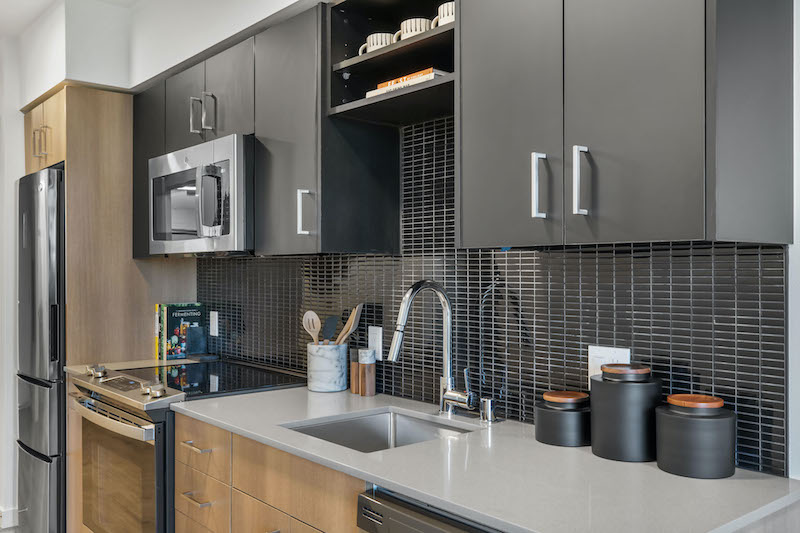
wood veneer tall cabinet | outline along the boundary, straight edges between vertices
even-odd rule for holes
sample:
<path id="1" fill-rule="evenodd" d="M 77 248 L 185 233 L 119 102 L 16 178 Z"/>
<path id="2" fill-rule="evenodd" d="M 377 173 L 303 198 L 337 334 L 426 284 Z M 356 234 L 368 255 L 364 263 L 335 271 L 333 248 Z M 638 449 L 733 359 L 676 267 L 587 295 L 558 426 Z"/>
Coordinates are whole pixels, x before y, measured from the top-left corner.
<path id="1" fill-rule="evenodd" d="M 698 240 L 791 243 L 792 236 L 792 0 L 670 0 L 579 0 L 505 1 L 501 10 L 483 0 L 459 0 L 461 79 L 458 122 L 461 137 L 460 228 L 463 247 L 481 247 Z"/>

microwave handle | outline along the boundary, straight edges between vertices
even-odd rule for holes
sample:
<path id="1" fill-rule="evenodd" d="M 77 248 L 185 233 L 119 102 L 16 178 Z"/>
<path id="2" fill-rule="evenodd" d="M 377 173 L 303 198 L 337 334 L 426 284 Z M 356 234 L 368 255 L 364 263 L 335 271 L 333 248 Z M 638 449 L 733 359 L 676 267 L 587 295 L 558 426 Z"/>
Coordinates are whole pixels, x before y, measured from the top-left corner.
<path id="1" fill-rule="evenodd" d="M 198 237 L 217 237 L 221 236 L 222 228 L 222 224 L 208 225 L 204 224 L 204 188 L 203 183 L 205 177 L 214 177 L 218 184 L 214 193 L 216 194 L 219 189 L 219 182 L 221 179 L 219 166 L 213 165 L 201 165 L 198 169 L 196 181 L 196 190 L 197 212 L 198 220 L 197 231 Z M 219 197 L 217 197 L 217 202 L 215 221 L 221 221 L 220 204 Z"/>

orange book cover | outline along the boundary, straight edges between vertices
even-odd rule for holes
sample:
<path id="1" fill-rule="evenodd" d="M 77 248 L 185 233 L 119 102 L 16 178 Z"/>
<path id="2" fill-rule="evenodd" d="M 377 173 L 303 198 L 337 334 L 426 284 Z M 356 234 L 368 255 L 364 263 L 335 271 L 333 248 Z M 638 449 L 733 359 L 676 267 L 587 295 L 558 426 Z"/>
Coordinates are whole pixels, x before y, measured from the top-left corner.
<path id="1" fill-rule="evenodd" d="M 387 87 L 401 83 L 420 77 L 433 73 L 434 69 L 432 67 L 420 71 L 385 82 L 379 84 L 377 88 L 379 89 Z"/>

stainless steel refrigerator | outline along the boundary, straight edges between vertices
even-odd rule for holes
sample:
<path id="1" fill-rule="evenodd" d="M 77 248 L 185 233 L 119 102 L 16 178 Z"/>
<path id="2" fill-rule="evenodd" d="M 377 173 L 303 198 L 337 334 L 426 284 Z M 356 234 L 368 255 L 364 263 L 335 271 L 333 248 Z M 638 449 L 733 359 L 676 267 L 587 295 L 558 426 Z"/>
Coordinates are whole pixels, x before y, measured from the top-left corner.
<path id="1" fill-rule="evenodd" d="M 66 426 L 64 367 L 65 362 L 64 311 L 64 234 L 65 230 L 63 169 L 54 167 L 26 176 L 18 181 L 18 373 L 18 503 L 20 531 L 24 533 L 60 533 L 66 530 L 65 466 Z"/>

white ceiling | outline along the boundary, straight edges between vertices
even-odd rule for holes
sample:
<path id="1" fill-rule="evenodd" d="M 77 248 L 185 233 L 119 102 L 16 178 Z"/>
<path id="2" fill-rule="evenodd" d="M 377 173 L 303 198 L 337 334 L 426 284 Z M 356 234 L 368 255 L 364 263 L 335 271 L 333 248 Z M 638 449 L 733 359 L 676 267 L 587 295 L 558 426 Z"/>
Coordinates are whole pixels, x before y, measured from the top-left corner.
<path id="1" fill-rule="evenodd" d="M 19 34 L 42 13 L 51 5 L 55 3 L 54 0 L 0 0 L 0 38 Z"/>

